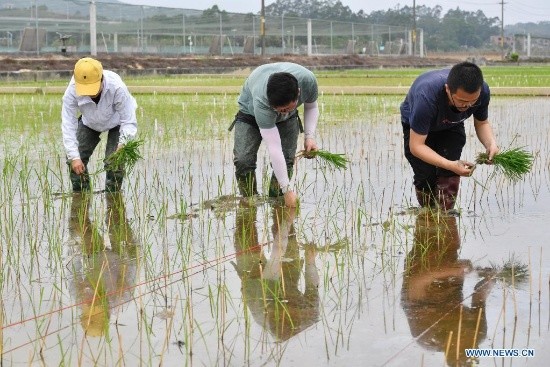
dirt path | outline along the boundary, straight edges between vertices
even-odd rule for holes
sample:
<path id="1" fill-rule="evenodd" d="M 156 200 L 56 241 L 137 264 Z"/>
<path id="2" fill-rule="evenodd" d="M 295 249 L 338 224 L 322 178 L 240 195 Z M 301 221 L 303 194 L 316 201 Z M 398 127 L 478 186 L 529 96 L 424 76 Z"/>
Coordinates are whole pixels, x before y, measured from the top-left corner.
<path id="1" fill-rule="evenodd" d="M 150 94 L 154 93 L 163 94 L 232 94 L 237 95 L 240 91 L 241 87 L 233 86 L 223 86 L 219 87 L 205 86 L 129 86 L 130 91 L 134 94 Z M 329 86 L 325 87 L 320 87 L 320 92 L 327 95 L 335 94 L 344 95 L 405 95 L 409 87 L 375 86 Z M 550 96 L 550 87 L 494 87 L 490 89 L 492 95 L 509 96 Z M 40 87 L 21 87 L 12 86 L 8 87 L 0 87 L 0 94 L 63 94 L 65 90 L 65 86 Z"/>
<path id="2" fill-rule="evenodd" d="M 190 73 L 215 71 L 216 70 L 231 72 L 237 69 L 252 68 L 268 62 L 287 61 L 295 62 L 311 68 L 328 68 L 332 69 L 364 67 L 369 68 L 392 67 L 413 67 L 446 66 L 464 59 L 456 58 L 370 57 L 366 55 L 349 55 L 305 56 L 280 56 L 266 57 L 256 56 L 212 57 L 197 56 L 175 57 L 165 57 L 141 55 L 106 55 L 97 56 L 106 69 L 121 70 L 138 73 L 143 72 Z M 71 55 L 65 56 L 54 54 L 45 56 L 17 55 L 0 55 L 0 72 L 51 71 L 72 71 L 76 60 L 86 55 Z"/>

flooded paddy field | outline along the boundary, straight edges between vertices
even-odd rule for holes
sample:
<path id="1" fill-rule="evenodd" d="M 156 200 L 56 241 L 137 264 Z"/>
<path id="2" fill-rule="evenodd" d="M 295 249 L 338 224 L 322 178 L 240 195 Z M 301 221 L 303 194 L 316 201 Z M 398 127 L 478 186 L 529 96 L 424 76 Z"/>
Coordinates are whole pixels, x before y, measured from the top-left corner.
<path id="1" fill-rule="evenodd" d="M 232 159 L 232 134 L 226 131 L 236 111 L 236 96 L 136 95 L 143 158 L 126 179 L 122 193 L 114 195 L 103 193 L 104 173 L 95 175 L 92 195 L 72 194 L 60 138 L 60 96 L 2 96 L 0 146 L 1 334 L 2 365 L 163 366 L 464 366 L 545 366 L 550 333 L 550 250 L 547 243 L 550 218 L 550 100 L 546 98 L 492 98 L 490 115 L 500 147 L 524 147 L 536 154 L 535 166 L 523 181 L 509 182 L 488 166 L 478 167 L 472 177 L 463 179 L 455 216 L 419 210 L 412 188 L 412 173 L 403 155 L 398 109 L 402 96 L 322 95 L 319 100 L 321 115 L 317 140 L 320 148 L 347 155 L 350 160 L 347 170 L 335 170 L 315 160 L 298 160 L 293 183 L 300 198 L 300 209 L 292 212 L 260 196 L 254 203 L 242 203 L 236 193 Z M 534 358 L 467 358 L 465 348 L 535 350 Z M 462 158 L 472 161 L 482 148 L 469 121 L 467 131 L 469 138 Z M 261 149 L 258 172 L 267 183 L 270 172 L 267 154 Z M 98 172 L 103 154 L 100 148 L 91 159 L 90 172 Z"/>

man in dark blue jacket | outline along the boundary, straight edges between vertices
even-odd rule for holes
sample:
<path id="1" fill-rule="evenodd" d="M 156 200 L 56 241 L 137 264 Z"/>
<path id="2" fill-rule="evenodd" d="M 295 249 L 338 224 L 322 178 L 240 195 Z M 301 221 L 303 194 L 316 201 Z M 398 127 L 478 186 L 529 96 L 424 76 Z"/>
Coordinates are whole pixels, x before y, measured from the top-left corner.
<path id="1" fill-rule="evenodd" d="M 478 138 L 485 148 L 490 161 L 499 150 L 488 117 L 488 107 L 490 99 L 490 90 L 484 79 L 479 66 L 469 62 L 462 62 L 449 69 L 430 71 L 419 76 L 413 83 L 401 107 L 401 118 L 403 126 L 405 155 L 414 172 L 414 183 L 418 200 L 421 206 L 438 206 L 445 211 L 453 208 L 459 188 L 460 176 L 471 176 L 473 164 L 459 159 L 466 141 L 464 122 L 472 115 L 475 129 Z"/>

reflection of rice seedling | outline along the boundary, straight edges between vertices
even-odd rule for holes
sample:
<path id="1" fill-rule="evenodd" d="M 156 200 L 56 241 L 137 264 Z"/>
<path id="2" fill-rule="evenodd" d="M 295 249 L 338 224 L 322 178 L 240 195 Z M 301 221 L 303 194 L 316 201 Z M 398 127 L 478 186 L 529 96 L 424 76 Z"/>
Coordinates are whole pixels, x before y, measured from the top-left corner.
<path id="1" fill-rule="evenodd" d="M 529 276 L 529 270 L 528 265 L 522 263 L 512 255 L 510 258 L 501 265 L 491 263 L 491 268 L 495 275 L 494 276 L 495 279 L 504 281 L 508 284 L 511 284 L 523 282 L 527 280 Z"/>
<path id="2" fill-rule="evenodd" d="M 296 157 L 299 158 L 301 157 L 312 158 L 318 157 L 324 162 L 338 169 L 346 169 L 349 161 L 345 154 L 339 153 L 332 153 L 328 151 L 324 150 L 317 150 L 308 152 L 301 150 Z"/>
<path id="3" fill-rule="evenodd" d="M 327 243 L 326 245 L 322 246 L 317 246 L 313 243 L 306 243 L 301 245 L 304 249 L 308 248 L 312 248 L 313 249 L 317 252 L 327 252 L 325 253 L 334 252 L 338 252 L 346 249 L 350 247 L 350 241 L 347 237 L 338 240 L 333 243 Z"/>
<path id="4" fill-rule="evenodd" d="M 512 180 L 517 180 L 521 179 L 523 175 L 529 172 L 532 166 L 534 156 L 529 152 L 521 148 L 515 148 L 500 152 L 493 157 L 492 162 L 498 170 L 504 174 L 508 178 Z M 489 164 L 488 154 L 486 153 L 480 153 L 476 159 L 476 164 Z"/>
<path id="5" fill-rule="evenodd" d="M 304 350 L 299 341 L 306 340 L 308 352 L 316 353 L 321 364 L 345 364 L 348 357 L 358 353 L 373 353 L 373 348 L 355 342 L 369 329 L 385 343 L 398 335 L 421 341 L 409 334 L 401 286 L 409 268 L 406 256 L 413 247 L 417 212 L 411 212 L 406 204 L 414 195 L 405 173 L 406 163 L 399 148 L 401 127 L 393 119 L 402 96 L 324 94 L 318 99 L 323 118 L 321 148 L 346 155 L 354 164 L 338 171 L 317 158 L 306 163 L 319 169 L 303 170 L 292 177 L 302 202 L 294 223 L 298 248 L 290 257 L 286 251 L 280 265 L 288 268 L 287 258 L 298 258 L 302 265 L 299 276 L 280 278 L 278 298 L 262 285 L 260 270 L 272 247 L 272 203 L 266 196 L 256 197 L 253 204 L 230 209 L 215 199 L 224 194 L 234 194 L 232 136 L 225 131 L 235 111 L 235 94 L 140 94 L 137 113 L 141 123 L 139 139 L 145 140 L 139 151 L 145 160 L 138 161 L 120 196 L 127 203 L 128 227 L 136 232 L 140 247 L 133 299 L 110 313 L 109 333 L 93 339 L 81 329 L 81 307 L 69 292 L 76 276 L 72 266 L 82 264 L 88 280 L 89 262 L 71 261 L 73 239 L 68 229 L 73 194 L 54 196 L 54 192 L 65 192 L 68 172 L 58 139 L 43 138 L 59 136 L 60 94 L 14 96 L 11 92 L 0 96 L 5 106 L 0 125 L 0 227 L 2 266 L 1 287 L 14 291 L 3 296 L 4 309 L 0 306 L 5 360 L 49 360 L 63 364 L 116 364 L 122 356 L 127 364 L 244 364 L 285 365 Z M 523 118 L 522 128 L 533 133 L 521 136 L 524 141 L 508 147 L 523 146 L 537 155 L 526 186 L 498 185 L 496 202 L 483 191 L 457 218 L 458 239 L 466 241 L 456 256 L 473 247 L 471 239 L 489 244 L 522 236 L 525 228 L 513 226 L 503 234 L 493 217 L 510 217 L 519 207 L 549 203 L 545 194 L 548 157 L 535 151 L 548 152 L 544 101 L 535 98 L 515 99 L 503 100 L 503 135 L 512 136 L 517 126 L 505 122 Z M 486 345 L 515 347 L 525 340 L 540 345 L 538 309 L 548 310 L 548 277 L 543 270 L 548 256 L 541 244 L 530 246 L 529 277 L 514 288 L 510 283 L 490 289 L 491 269 L 482 275 L 489 285 L 474 292 L 475 274 L 465 274 L 464 295 L 490 293 L 489 302 L 470 313 L 469 321 L 480 311 L 476 333 L 463 314 L 461 332 L 454 325 L 449 351 L 454 366 L 458 334 L 461 349 Z M 280 341 L 265 328 L 270 320 L 289 320 L 284 330 L 300 332 L 300 319 L 291 311 L 293 306 L 307 311 L 321 301 L 317 325 L 288 341 Z M 91 195 L 89 212 L 104 245 L 117 213 L 107 218 L 105 201 L 113 195 Z M 475 260 L 489 268 L 489 259 L 502 267 L 509 257 L 502 247 L 489 245 L 476 248 Z M 442 352 L 427 353 L 420 347 L 412 348 L 410 358 L 422 359 L 424 365 L 444 364 Z M 447 302 L 444 307 L 413 307 L 413 316 L 427 315 L 429 325 L 451 308 Z M 306 253 L 314 260 L 320 280 L 318 287 L 306 288 Z M 297 283 L 300 291 L 318 291 L 319 301 L 309 297 L 299 304 L 288 290 Z M 427 266 L 433 254 L 435 267 L 443 258 L 426 247 L 419 249 L 420 267 Z M 251 293 L 239 293 L 244 284 L 230 263 L 239 261 L 240 274 L 253 284 Z M 261 150 L 257 175 L 271 176 L 270 164 Z M 446 283 L 432 282 L 429 289 L 441 297 L 462 289 L 441 289 Z M 195 85 L 206 81 L 214 87 L 220 83 L 209 76 L 194 76 L 187 81 Z M 104 166 L 100 149 L 88 166 L 92 173 Z M 145 79 L 152 86 L 182 82 L 179 78 Z M 526 216 L 532 226 L 544 225 L 545 215 L 531 215 Z M 132 278 L 126 257 L 119 265 L 124 279 Z M 442 224 L 432 234 L 442 242 L 448 229 Z M 122 224 L 114 235 L 124 241 L 129 230 Z M 514 310 L 517 314 L 518 338 L 512 342 Z M 240 85 L 242 76 L 224 75 L 224 80 Z M 515 258 L 528 264 L 526 250 Z M 469 182 L 465 190 L 479 190 L 479 186 Z M 430 249 L 443 253 L 448 243 Z M 450 279 L 449 287 L 458 286 L 459 277 Z M 374 360 L 387 365 L 389 355 Z M 333 85 L 351 82 L 347 76 Z M 533 114 L 525 119 L 525 109 L 533 109 Z M 470 298 L 454 304 L 471 305 Z M 472 332 L 479 342 L 469 343 Z M 529 243 L 541 242 L 534 234 Z M 372 121 L 365 129 L 365 115 Z M 314 243 L 318 250 L 304 244 Z"/>
<path id="6" fill-rule="evenodd" d="M 167 219 L 174 219 L 185 220 L 199 217 L 199 214 L 195 211 L 191 212 L 184 212 L 178 213 L 168 216 L 167 215 Z"/>
<path id="7" fill-rule="evenodd" d="M 128 140 L 123 146 L 110 156 L 106 160 L 106 165 L 105 170 L 115 170 L 119 169 L 123 167 L 128 171 L 126 172 L 131 172 L 138 160 L 143 158 L 139 151 L 139 147 L 143 144 L 143 140 Z"/>

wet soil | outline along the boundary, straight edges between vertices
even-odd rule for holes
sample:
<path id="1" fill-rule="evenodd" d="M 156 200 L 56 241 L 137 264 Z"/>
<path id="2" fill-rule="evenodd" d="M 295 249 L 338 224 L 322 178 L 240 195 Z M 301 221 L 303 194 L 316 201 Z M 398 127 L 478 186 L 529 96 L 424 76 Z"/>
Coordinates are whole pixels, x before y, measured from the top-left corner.
<path id="1" fill-rule="evenodd" d="M 184 56 L 118 55 L 101 54 L 96 57 L 103 62 L 103 67 L 114 70 L 124 70 L 138 73 L 150 71 L 172 73 L 189 73 L 229 71 L 246 68 L 255 67 L 270 62 L 286 61 L 295 62 L 311 68 L 324 69 L 399 67 L 432 67 L 444 66 L 464 60 L 467 56 L 431 57 L 424 58 L 414 57 L 373 57 L 366 55 L 347 55 L 307 56 L 294 55 L 284 56 L 232 56 L 228 57 L 216 56 Z M 79 58 L 86 56 L 76 54 L 66 55 L 52 54 L 39 56 L 35 55 L 13 55 L 0 55 L 0 72 L 47 71 L 71 71 Z"/>

